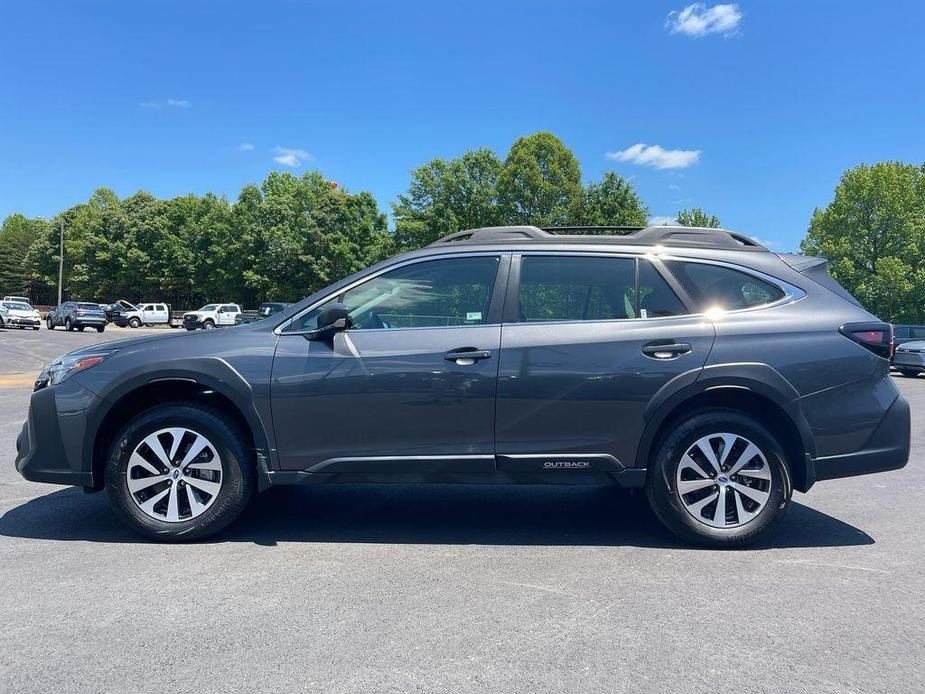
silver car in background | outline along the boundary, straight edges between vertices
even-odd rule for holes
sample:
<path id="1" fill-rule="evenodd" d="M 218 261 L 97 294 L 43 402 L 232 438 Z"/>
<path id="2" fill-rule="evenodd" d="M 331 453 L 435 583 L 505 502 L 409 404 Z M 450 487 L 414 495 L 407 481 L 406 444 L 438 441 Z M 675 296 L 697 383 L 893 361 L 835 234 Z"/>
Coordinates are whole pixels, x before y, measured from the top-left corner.
<path id="1" fill-rule="evenodd" d="M 904 342 L 896 347 L 893 359 L 893 363 L 903 376 L 914 377 L 925 370 L 925 340 L 919 340 Z"/>

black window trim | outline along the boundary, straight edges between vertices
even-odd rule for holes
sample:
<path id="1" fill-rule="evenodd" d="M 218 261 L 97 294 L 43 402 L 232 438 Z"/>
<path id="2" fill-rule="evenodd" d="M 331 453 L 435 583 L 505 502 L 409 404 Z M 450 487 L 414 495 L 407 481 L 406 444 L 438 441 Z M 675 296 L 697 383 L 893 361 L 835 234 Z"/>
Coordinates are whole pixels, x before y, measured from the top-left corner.
<path id="1" fill-rule="evenodd" d="M 392 264 L 373 273 L 365 275 L 354 282 L 331 293 L 307 307 L 275 328 L 273 332 L 278 336 L 297 335 L 304 335 L 312 330 L 286 331 L 287 327 L 318 307 L 375 278 L 402 267 L 439 260 L 478 257 L 494 257 L 499 259 L 498 266 L 489 301 L 488 315 L 484 323 L 454 326 L 427 326 L 403 328 L 377 328 L 365 330 L 362 332 L 376 332 L 383 331 L 394 332 L 414 330 L 441 330 L 500 326 L 505 299 L 512 254 L 510 251 L 483 251 L 479 252 L 453 253 L 438 254 L 419 257 Z"/>
<path id="2" fill-rule="evenodd" d="M 579 251 L 524 251 L 513 252 L 502 324 L 533 325 L 544 325 L 590 323 L 624 323 L 628 321 L 659 321 L 686 318 L 697 315 L 695 303 L 672 274 L 667 269 L 658 257 L 648 253 Z M 518 320 L 517 310 L 522 260 L 526 256 L 587 257 L 600 257 L 634 260 L 636 306 L 637 318 L 618 318 L 587 320 L 577 320 L 569 319 L 534 322 L 530 321 L 526 322 Z M 688 312 L 682 315 L 645 318 L 639 317 L 639 297 L 640 263 L 646 261 L 651 263 L 657 274 L 661 276 L 675 293 Z"/>

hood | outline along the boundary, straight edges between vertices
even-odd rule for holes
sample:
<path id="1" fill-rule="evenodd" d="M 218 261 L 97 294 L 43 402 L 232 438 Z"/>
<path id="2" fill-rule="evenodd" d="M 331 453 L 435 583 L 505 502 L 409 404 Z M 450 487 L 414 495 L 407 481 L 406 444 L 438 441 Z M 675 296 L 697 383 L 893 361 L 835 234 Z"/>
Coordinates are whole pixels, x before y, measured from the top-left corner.
<path id="1" fill-rule="evenodd" d="M 87 346 L 66 353 L 60 356 L 88 354 L 116 351 L 166 339 L 182 339 L 187 336 L 182 334 L 178 334 L 173 331 L 167 331 L 163 335 L 149 335 L 108 341 Z"/>
<path id="2" fill-rule="evenodd" d="M 925 340 L 914 340 L 908 341 L 902 343 L 896 347 L 896 351 L 905 351 L 909 352 L 914 351 L 925 351 Z"/>

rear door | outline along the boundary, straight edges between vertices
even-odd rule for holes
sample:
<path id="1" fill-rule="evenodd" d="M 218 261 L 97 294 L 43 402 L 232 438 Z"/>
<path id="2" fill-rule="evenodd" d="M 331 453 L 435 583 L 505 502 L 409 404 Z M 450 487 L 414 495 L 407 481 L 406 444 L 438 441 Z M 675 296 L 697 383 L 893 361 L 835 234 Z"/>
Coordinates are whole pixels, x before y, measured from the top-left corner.
<path id="1" fill-rule="evenodd" d="M 524 471 L 588 469 L 608 471 L 634 465 L 637 445 L 644 426 L 644 410 L 655 394 L 670 381 L 679 377 L 695 379 L 713 345 L 714 329 L 703 317 L 690 315 L 691 306 L 680 299 L 676 283 L 657 260 L 610 254 L 525 253 L 514 256 L 503 325 L 497 405 L 496 445 L 500 470 Z"/>

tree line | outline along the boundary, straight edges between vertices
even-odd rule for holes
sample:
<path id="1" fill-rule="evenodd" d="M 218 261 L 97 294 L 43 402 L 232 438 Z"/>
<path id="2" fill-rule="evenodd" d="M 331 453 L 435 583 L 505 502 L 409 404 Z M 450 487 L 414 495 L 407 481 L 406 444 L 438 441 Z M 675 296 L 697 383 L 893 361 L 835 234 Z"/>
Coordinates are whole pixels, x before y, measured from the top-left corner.
<path id="1" fill-rule="evenodd" d="M 12 214 L 0 226 L 0 292 L 28 294 L 35 303 L 54 303 L 57 293 L 59 233 L 63 225 L 65 240 L 64 297 L 91 300 L 162 300 L 184 309 L 210 301 L 235 301 L 251 307 L 264 300 L 295 301 L 346 275 L 397 252 L 419 247 L 461 229 L 508 224 L 533 224 L 539 226 L 645 226 L 650 212 L 628 180 L 609 170 L 597 181 L 585 182 L 575 156 L 553 133 L 539 132 L 516 140 L 504 159 L 489 149 L 474 149 L 454 159 L 434 159 L 411 171 L 409 186 L 392 205 L 393 229 L 371 193 L 351 192 L 313 171 L 300 176 L 272 171 L 260 184 L 245 185 L 234 201 L 211 193 L 159 199 L 143 190 L 121 200 L 110 190 L 101 187 L 87 200 L 47 220 Z M 832 260 L 831 272 L 874 313 L 887 320 L 925 322 L 925 167 L 886 161 L 872 166 L 861 165 L 844 173 L 830 205 L 813 213 L 801 250 Z M 719 218 L 696 208 L 678 211 L 677 220 L 681 225 L 720 227 Z"/>

